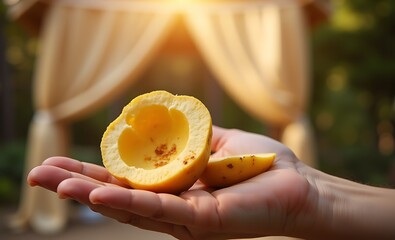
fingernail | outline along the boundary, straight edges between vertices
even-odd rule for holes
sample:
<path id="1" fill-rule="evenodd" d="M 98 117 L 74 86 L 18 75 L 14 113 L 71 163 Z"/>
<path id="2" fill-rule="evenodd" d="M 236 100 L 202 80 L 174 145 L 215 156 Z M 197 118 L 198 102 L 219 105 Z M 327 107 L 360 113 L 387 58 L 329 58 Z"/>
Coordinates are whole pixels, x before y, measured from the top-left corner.
<path id="1" fill-rule="evenodd" d="M 59 194 L 58 193 L 58 197 L 61 199 L 70 199 L 71 197 L 65 194 L 61 194 L 63 193 Z"/>
<path id="2" fill-rule="evenodd" d="M 99 199 L 98 198 L 95 193 L 97 190 L 98 189 L 94 189 L 94 191 L 93 189 L 89 196 L 89 199 L 92 204 L 99 205 L 105 205 L 105 203 Z"/>
<path id="3" fill-rule="evenodd" d="M 90 198 L 90 202 L 93 204 L 98 205 L 105 205 L 105 203 L 101 201 L 96 198 Z"/>
<path id="4" fill-rule="evenodd" d="M 28 181 L 28 184 L 32 187 L 36 186 L 39 184 L 37 182 L 33 181 Z"/>
<path id="5" fill-rule="evenodd" d="M 96 200 L 94 200 L 90 202 L 93 204 L 98 205 L 105 205 L 101 202 Z"/>

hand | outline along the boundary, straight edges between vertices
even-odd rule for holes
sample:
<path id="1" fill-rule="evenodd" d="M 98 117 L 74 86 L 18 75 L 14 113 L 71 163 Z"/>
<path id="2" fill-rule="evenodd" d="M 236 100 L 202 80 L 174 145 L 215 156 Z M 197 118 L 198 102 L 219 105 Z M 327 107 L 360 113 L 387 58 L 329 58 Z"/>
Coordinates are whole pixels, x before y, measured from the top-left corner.
<path id="1" fill-rule="evenodd" d="M 296 229 L 299 223 L 307 224 L 314 221 L 309 209 L 314 209 L 317 201 L 308 181 L 299 170 L 307 166 L 299 162 L 291 151 L 283 145 L 267 137 L 238 130 L 230 130 L 214 127 L 213 132 L 212 148 L 215 156 L 223 156 L 250 153 L 276 152 L 277 157 L 272 167 L 269 171 L 231 187 L 220 189 L 206 189 L 199 181 L 189 190 L 178 196 L 167 194 L 131 189 L 110 175 L 105 168 L 95 165 L 63 157 L 55 157 L 47 159 L 42 165 L 35 168 L 29 173 L 28 180 L 29 184 L 33 186 L 38 185 L 58 193 L 60 198 L 72 198 L 88 206 L 93 210 L 120 222 L 130 224 L 141 228 L 170 234 L 179 239 L 217 239 L 251 237 L 271 235 L 296 235 L 300 234 Z"/>

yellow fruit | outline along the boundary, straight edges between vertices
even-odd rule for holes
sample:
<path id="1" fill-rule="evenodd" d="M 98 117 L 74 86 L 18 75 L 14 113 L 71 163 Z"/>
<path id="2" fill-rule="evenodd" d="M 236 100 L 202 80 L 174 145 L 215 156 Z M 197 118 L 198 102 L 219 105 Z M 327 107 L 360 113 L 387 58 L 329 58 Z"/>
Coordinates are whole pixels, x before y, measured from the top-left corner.
<path id="1" fill-rule="evenodd" d="M 212 131 L 212 123 L 209 111 L 200 101 L 193 97 L 173 95 L 165 91 L 155 91 L 137 97 L 125 106 L 120 116 L 111 123 L 103 135 L 101 146 L 103 164 L 113 176 L 134 188 L 148 190 L 156 192 L 179 193 L 191 187 L 201 175 L 207 165 L 210 154 Z"/>
<path id="2" fill-rule="evenodd" d="M 269 153 L 265 154 L 243 155 L 220 158 L 211 158 L 207 166 L 200 179 L 204 184 L 210 187 L 227 187 L 238 183 L 253 177 L 269 169 L 273 163 L 276 155 L 273 153 Z"/>

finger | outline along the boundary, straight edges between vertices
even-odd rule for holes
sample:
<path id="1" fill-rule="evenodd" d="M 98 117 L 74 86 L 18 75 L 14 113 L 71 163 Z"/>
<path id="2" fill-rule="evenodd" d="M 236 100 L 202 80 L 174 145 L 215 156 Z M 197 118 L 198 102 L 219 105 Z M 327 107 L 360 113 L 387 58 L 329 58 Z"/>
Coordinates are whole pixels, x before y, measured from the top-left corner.
<path id="1" fill-rule="evenodd" d="M 111 175 L 104 167 L 89 163 L 83 162 L 69 158 L 63 157 L 51 157 L 44 161 L 42 165 L 51 165 L 84 175 L 102 182 L 105 182 L 120 185 L 126 187 L 128 187 L 122 183 Z"/>
<path id="2" fill-rule="evenodd" d="M 55 166 L 49 165 L 43 165 L 33 168 L 28 175 L 27 179 L 28 183 L 32 186 L 36 186 L 38 185 L 42 187 L 46 188 L 52 191 L 56 192 L 58 188 L 58 185 L 67 179 L 74 178 L 82 179 L 85 181 L 92 182 L 96 184 L 103 185 L 104 183 L 97 180 L 78 173 L 72 172 Z"/>
<path id="3" fill-rule="evenodd" d="M 102 186 L 100 185 L 83 179 L 75 178 L 71 178 L 65 180 L 60 183 L 57 189 L 58 193 L 61 198 L 71 198 L 77 201 L 90 207 L 94 211 L 99 213 L 103 215 L 114 219 L 122 223 L 130 224 L 141 228 L 148 229 L 157 230 L 162 232 L 171 233 L 174 226 L 171 224 L 164 223 L 151 220 L 132 213 L 128 211 L 118 209 L 98 204 L 93 204 L 90 199 L 90 195 L 94 189 Z M 117 186 L 112 188 L 118 188 Z M 109 191 L 108 194 L 112 194 Z M 123 197 L 121 196 L 115 196 L 118 197 Z"/>
<path id="4" fill-rule="evenodd" d="M 96 188 L 103 186 L 103 185 L 98 182 L 93 182 L 85 179 L 79 178 L 69 178 L 59 183 L 59 184 L 57 188 L 57 192 L 60 198 L 71 198 L 81 203 L 86 204 L 91 204 L 89 197 L 90 193 Z"/>
<path id="5" fill-rule="evenodd" d="M 222 140 L 225 135 L 225 134 L 228 130 L 227 129 L 216 126 L 213 126 L 213 133 L 211 145 L 211 149 L 215 152 L 219 150 L 223 140 Z"/>
<path id="6" fill-rule="evenodd" d="M 174 236 L 179 239 L 190 239 L 190 235 L 188 230 L 184 226 L 158 221 L 157 220 L 144 217 L 131 213 L 128 211 L 121 210 L 108 207 L 98 204 L 90 204 L 89 206 L 92 210 L 105 216 L 116 220 L 120 222 L 125 224 L 129 224 L 142 229 L 158 232 L 169 234 Z"/>
<path id="7" fill-rule="evenodd" d="M 194 222 L 195 213 L 192 205 L 191 205 L 185 200 L 177 196 L 169 194 L 157 194 L 149 191 L 124 189 L 115 187 L 100 187 L 91 192 L 90 198 L 91 202 L 104 205 L 109 207 L 127 211 L 144 217 L 156 219 L 170 223 L 183 225 L 184 224 L 190 224 Z"/>
<path id="8" fill-rule="evenodd" d="M 33 168 L 29 173 L 27 177 L 28 184 L 32 186 L 36 186 L 38 185 L 48 189 L 52 191 L 56 192 L 57 187 L 60 182 L 68 178 L 72 177 L 71 173 L 65 170 L 52 166 L 40 166 Z"/>

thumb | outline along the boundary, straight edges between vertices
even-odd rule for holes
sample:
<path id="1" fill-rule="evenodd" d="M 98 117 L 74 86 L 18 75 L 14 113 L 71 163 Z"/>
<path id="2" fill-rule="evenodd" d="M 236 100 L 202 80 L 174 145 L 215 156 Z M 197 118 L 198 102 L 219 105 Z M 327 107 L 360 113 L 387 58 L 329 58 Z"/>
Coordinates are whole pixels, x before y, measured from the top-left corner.
<path id="1" fill-rule="evenodd" d="M 222 148 L 226 141 L 226 133 L 230 130 L 216 126 L 213 126 L 213 134 L 212 138 L 211 147 L 212 152 L 214 152 L 212 155 L 212 157 L 219 157 L 223 155 L 223 150 Z"/>

